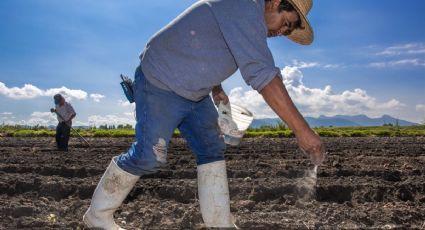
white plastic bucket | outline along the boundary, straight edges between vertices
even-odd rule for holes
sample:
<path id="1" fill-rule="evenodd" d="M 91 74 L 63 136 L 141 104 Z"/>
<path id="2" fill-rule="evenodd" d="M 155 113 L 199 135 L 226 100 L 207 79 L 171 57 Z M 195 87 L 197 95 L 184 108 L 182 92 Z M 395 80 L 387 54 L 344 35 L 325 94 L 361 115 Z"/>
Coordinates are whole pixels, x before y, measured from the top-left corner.
<path id="1" fill-rule="evenodd" d="M 224 136 L 224 140 L 226 144 L 233 145 L 239 145 L 241 139 L 253 120 L 253 115 L 250 111 L 243 107 L 235 104 L 228 103 L 225 106 L 224 103 L 220 102 L 218 109 L 219 116 L 218 121 L 219 126 Z"/>

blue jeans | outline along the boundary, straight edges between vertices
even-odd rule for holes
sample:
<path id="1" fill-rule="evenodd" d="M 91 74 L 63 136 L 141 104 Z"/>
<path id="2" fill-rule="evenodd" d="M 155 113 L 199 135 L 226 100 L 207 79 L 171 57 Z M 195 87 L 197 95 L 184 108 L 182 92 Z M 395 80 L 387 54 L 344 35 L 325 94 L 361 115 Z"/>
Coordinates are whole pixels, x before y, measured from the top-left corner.
<path id="1" fill-rule="evenodd" d="M 136 142 L 134 142 L 127 152 L 122 154 L 115 158 L 118 166 L 122 169 L 134 175 L 142 175 L 154 173 L 163 165 L 166 163 L 167 155 L 167 148 L 170 140 L 175 129 L 178 128 L 183 137 L 187 140 L 190 147 L 196 156 L 196 161 L 198 165 L 224 160 L 225 144 L 223 138 L 220 133 L 217 121 L 218 115 L 217 111 L 209 95 L 197 103 L 186 99 L 170 91 L 163 90 L 156 87 L 149 83 L 139 66 L 136 70 L 134 86 L 134 93 L 136 105 L 136 115 L 137 123 L 135 128 L 136 134 Z"/>

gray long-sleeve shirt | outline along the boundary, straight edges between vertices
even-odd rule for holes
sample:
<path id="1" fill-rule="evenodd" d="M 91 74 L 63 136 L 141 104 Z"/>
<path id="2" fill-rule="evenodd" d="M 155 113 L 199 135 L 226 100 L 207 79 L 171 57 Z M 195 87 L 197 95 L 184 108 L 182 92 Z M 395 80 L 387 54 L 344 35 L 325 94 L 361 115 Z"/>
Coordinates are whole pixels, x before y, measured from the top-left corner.
<path id="1" fill-rule="evenodd" d="M 183 97 L 193 101 L 199 101 L 210 93 L 213 86 L 218 85 L 233 74 L 239 68 L 246 83 L 259 92 L 276 76 L 280 76 L 280 70 L 276 67 L 271 53 L 267 44 L 267 29 L 264 18 L 265 0 L 203 0 L 194 4 L 151 38 L 140 56 L 143 71 L 147 79 L 156 86 L 163 89 L 170 90 Z"/>

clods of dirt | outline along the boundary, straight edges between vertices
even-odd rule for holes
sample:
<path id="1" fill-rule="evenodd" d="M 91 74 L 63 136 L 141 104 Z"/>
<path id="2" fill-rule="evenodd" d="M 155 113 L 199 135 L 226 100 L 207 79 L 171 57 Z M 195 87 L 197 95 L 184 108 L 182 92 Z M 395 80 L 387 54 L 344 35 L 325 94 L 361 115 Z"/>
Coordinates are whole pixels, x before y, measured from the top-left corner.
<path id="1" fill-rule="evenodd" d="M 363 229 L 367 228 L 386 229 L 425 228 L 425 137 L 359 138 L 323 138 L 330 153 L 325 165 L 319 167 L 316 178 L 305 180 L 313 168 L 308 158 L 298 152 L 295 139 L 243 139 L 239 147 L 228 147 L 226 155 L 231 201 L 231 210 L 238 226 L 243 229 Z M 132 142 L 132 138 L 88 138 L 93 145 L 89 148 L 72 138 L 69 152 L 56 151 L 51 138 L 15 138 L 3 137 L 0 142 L 0 229 L 84 229 L 82 217 L 89 204 L 96 185 L 113 156 L 125 152 Z M 203 229 L 202 217 L 199 211 L 197 192 L 195 160 L 184 139 L 172 139 L 168 153 L 168 164 L 158 173 L 141 177 L 125 201 L 115 214 L 115 221 L 126 229 Z"/>

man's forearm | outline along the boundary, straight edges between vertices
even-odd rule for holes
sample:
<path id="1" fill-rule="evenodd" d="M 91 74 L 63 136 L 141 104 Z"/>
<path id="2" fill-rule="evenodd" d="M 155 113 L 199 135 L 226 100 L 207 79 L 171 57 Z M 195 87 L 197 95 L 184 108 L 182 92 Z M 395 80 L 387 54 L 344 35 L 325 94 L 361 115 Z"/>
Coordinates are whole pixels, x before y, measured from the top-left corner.
<path id="1" fill-rule="evenodd" d="M 215 85 L 212 89 L 213 94 L 214 93 L 218 93 L 222 91 L 223 91 L 221 84 L 216 86 Z"/>
<path id="2" fill-rule="evenodd" d="M 226 105 L 229 101 L 229 99 L 228 97 L 222 88 L 221 83 L 220 85 L 214 86 L 212 90 L 212 97 L 215 105 L 218 106 L 220 102 L 222 102 Z"/>
<path id="3" fill-rule="evenodd" d="M 276 76 L 269 84 L 262 89 L 260 93 L 268 104 L 273 110 L 289 127 L 296 134 L 310 128 L 292 101 L 284 85 L 280 78 Z"/>
<path id="4" fill-rule="evenodd" d="M 296 136 L 299 147 L 309 155 L 312 162 L 316 165 L 321 165 L 326 156 L 326 150 L 318 135 L 312 130 L 297 109 L 291 99 L 283 83 L 279 77 L 275 77 L 268 85 L 261 90 L 261 93 L 265 100 L 281 119 L 286 122 L 288 126 L 292 129 Z"/>

